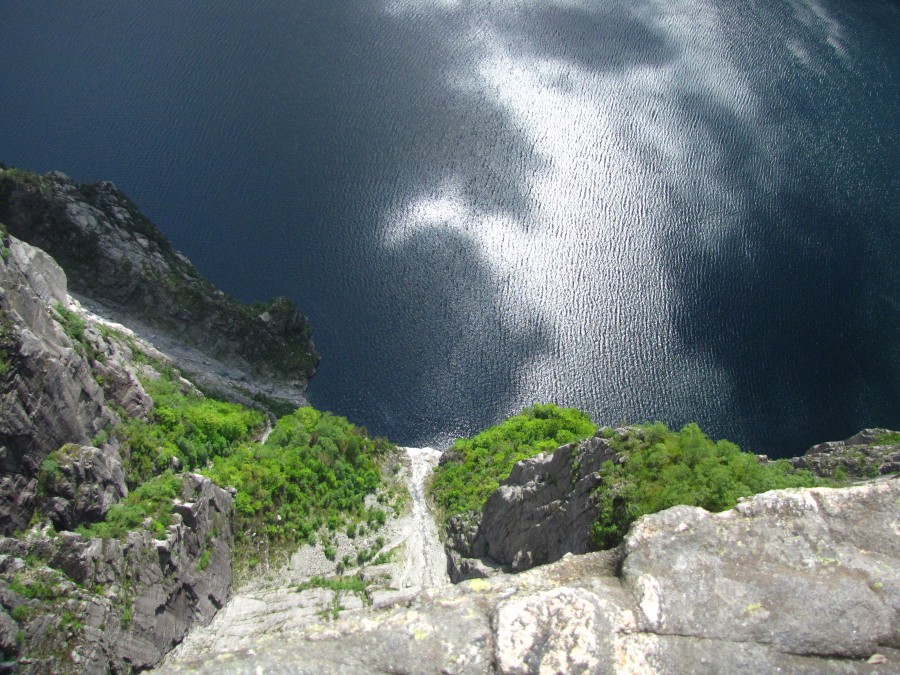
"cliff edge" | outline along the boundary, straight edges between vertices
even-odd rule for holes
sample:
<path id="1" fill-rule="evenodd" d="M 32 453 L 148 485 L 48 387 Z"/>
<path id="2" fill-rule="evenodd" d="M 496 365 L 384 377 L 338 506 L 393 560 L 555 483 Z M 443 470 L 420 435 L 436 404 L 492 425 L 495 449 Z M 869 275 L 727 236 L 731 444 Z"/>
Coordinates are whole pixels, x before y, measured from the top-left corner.
<path id="1" fill-rule="evenodd" d="M 285 400 L 295 406 L 303 402 L 302 394 L 320 359 L 312 342 L 310 323 L 286 297 L 255 305 L 244 304 L 220 291 L 200 276 L 187 257 L 175 250 L 156 226 L 139 211 L 136 205 L 110 182 L 78 184 L 57 171 L 44 175 L 0 167 L 0 219 L 10 234 L 46 252 L 65 270 L 71 292 L 95 312 L 151 338 L 184 369 L 205 377 L 204 385 L 238 398 L 247 391 L 263 404 L 269 398 Z"/>
<path id="2" fill-rule="evenodd" d="M 744 499 L 731 511 L 713 514 L 695 507 L 677 507 L 639 519 L 617 550 L 566 556 L 556 562 L 515 575 L 501 574 L 423 593 L 405 607 L 359 614 L 272 639 L 261 638 L 248 649 L 207 658 L 202 662 L 167 664 L 167 672 L 189 673 L 295 672 L 516 673 L 857 673 L 900 672 L 900 480 L 891 478 L 843 489 L 813 488 L 775 491 Z"/>

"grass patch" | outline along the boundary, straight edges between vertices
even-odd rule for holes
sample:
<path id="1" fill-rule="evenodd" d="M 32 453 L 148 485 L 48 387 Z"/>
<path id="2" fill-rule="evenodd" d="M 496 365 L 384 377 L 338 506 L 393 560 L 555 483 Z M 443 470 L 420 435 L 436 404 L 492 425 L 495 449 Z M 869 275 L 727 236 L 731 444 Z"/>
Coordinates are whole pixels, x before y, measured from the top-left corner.
<path id="1" fill-rule="evenodd" d="M 900 444 L 900 432 L 890 432 L 879 435 L 873 442 L 873 445 L 889 445 Z"/>
<path id="2" fill-rule="evenodd" d="M 480 511 L 488 497 L 509 474 L 515 463 L 543 452 L 552 451 L 561 445 L 586 438 L 594 434 L 597 428 L 585 414 L 577 410 L 548 404 L 534 406 L 496 426 L 490 428 L 469 439 L 458 439 L 450 450 L 456 457 L 436 469 L 429 487 L 429 494 L 437 506 L 442 523 L 456 515 Z"/>
<path id="3" fill-rule="evenodd" d="M 601 485 L 594 494 L 601 513 L 592 526 L 592 539 L 597 548 L 608 548 L 618 544 L 634 521 L 643 515 L 657 512 L 676 505 L 693 505 L 716 513 L 733 508 L 739 498 L 775 489 L 831 484 L 806 471 L 796 469 L 785 459 L 767 465 L 761 464 L 755 455 L 741 451 L 738 446 L 725 440 L 711 441 L 696 424 L 688 424 L 676 433 L 660 423 L 633 428 L 625 436 L 613 433 L 608 436 L 623 462 L 606 461 L 600 469 Z"/>
<path id="4" fill-rule="evenodd" d="M 349 592 L 359 594 L 364 594 L 368 584 L 354 574 L 353 576 L 326 577 L 316 576 L 298 585 L 296 589 L 299 592 L 314 588 L 321 588 L 330 590 L 336 592 Z"/>

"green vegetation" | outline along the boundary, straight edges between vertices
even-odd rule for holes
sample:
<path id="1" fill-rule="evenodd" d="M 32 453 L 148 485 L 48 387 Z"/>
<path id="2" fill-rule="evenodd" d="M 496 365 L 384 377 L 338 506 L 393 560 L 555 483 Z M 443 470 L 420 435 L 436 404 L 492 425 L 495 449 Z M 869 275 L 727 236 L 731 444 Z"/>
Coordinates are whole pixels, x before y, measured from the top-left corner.
<path id="1" fill-rule="evenodd" d="M 319 576 L 315 576 L 310 579 L 298 585 L 296 589 L 299 592 L 314 588 L 321 588 L 331 590 L 335 592 L 348 592 L 360 594 L 364 594 L 368 584 L 357 576 L 344 576 L 327 578 Z"/>
<path id="2" fill-rule="evenodd" d="M 723 511 L 733 507 L 739 498 L 774 489 L 820 485 L 825 483 L 807 471 L 794 469 L 788 461 L 782 460 L 766 465 L 761 464 L 755 455 L 741 451 L 736 445 L 724 440 L 713 442 L 694 424 L 688 424 L 676 433 L 660 423 L 631 428 L 630 433 L 621 436 L 610 429 L 606 434 L 623 460 L 618 463 L 607 460 L 600 469 L 602 483 L 595 494 L 601 513 L 592 528 L 592 537 L 598 548 L 608 548 L 618 544 L 632 523 L 641 516 L 681 504 L 698 506 L 713 512 Z"/>
<path id="3" fill-rule="evenodd" d="M 900 444 L 900 432 L 889 432 L 880 435 L 876 437 L 873 443 L 875 445 L 887 445 Z"/>
<path id="4" fill-rule="evenodd" d="M 81 315 L 76 312 L 70 310 L 60 303 L 55 303 L 54 308 L 56 314 L 55 318 L 59 321 L 66 333 L 76 343 L 84 345 L 85 341 L 84 332 L 87 326 L 86 321 Z"/>
<path id="5" fill-rule="evenodd" d="M 364 432 L 340 417 L 305 406 L 280 419 L 264 445 L 243 445 L 229 455 L 216 456 L 204 473 L 220 485 L 231 485 L 237 489 L 235 526 L 238 533 L 238 545 L 248 542 L 242 532 L 264 533 L 271 543 L 292 545 L 312 541 L 317 530 L 324 525 L 333 530 L 348 522 L 381 518 L 367 512 L 364 505 L 365 496 L 376 491 L 382 480 L 380 462 L 394 446 L 383 439 L 369 439 Z"/>
<path id="6" fill-rule="evenodd" d="M 110 509 L 104 521 L 88 525 L 82 525 L 77 529 L 78 533 L 88 537 L 117 538 L 125 538 L 129 532 L 139 527 L 147 518 L 151 519 L 151 529 L 158 538 L 164 537 L 172 513 L 173 499 L 181 494 L 183 487 L 183 478 L 179 475 L 175 475 L 169 470 L 161 475 L 151 479 L 129 494 L 127 498 Z"/>
<path id="7" fill-rule="evenodd" d="M 139 419 L 132 419 L 114 431 L 122 443 L 128 484 L 131 489 L 171 467 L 173 458 L 187 471 L 204 468 L 213 457 L 231 455 L 237 448 L 250 442 L 252 434 L 262 428 L 266 418 L 259 411 L 205 397 L 191 390 L 185 390 L 176 373 L 161 367 L 162 373 L 158 379 L 144 381 L 144 387 L 154 400 L 154 409 L 149 423 Z"/>
<path id="8" fill-rule="evenodd" d="M 155 406 L 148 420 L 131 419 L 110 432 L 120 441 L 130 496 L 111 509 L 104 521 L 78 529 L 85 536 L 123 537 L 149 519 L 155 535 L 163 536 L 170 519 L 173 498 L 181 492 L 183 483 L 172 467 L 203 473 L 220 486 L 236 488 L 235 505 L 236 556 L 239 563 L 253 566 L 257 558 L 301 543 L 313 542 L 319 528 L 357 530 L 365 525 L 373 531 L 385 523 L 387 513 L 381 508 L 365 509 L 365 497 L 382 486 L 382 463 L 394 446 L 383 439 L 373 439 L 343 418 L 306 407 L 280 418 L 265 444 L 255 442 L 266 421 L 261 412 L 206 397 L 185 384 L 175 370 L 149 361 L 160 377 L 142 381 Z M 59 458 L 55 452 L 43 463 L 42 474 L 45 483 L 59 477 Z M 209 562 L 208 551 L 197 562 L 201 571 Z"/>
<path id="9" fill-rule="evenodd" d="M 44 194 L 48 193 L 47 179 L 39 174 L 16 168 L 0 168 L 0 187 L 5 191 L 9 191 L 11 184 L 16 184 L 24 186 L 28 186 Z"/>
<path id="10" fill-rule="evenodd" d="M 437 468 L 428 491 L 437 506 L 443 523 L 452 516 L 480 511 L 488 497 L 508 475 L 516 462 L 556 448 L 564 444 L 589 437 L 595 433 L 596 427 L 585 414 L 575 409 L 561 408 L 551 404 L 534 406 L 496 426 L 490 428 L 469 439 L 458 439 L 450 451 L 457 457 Z"/>

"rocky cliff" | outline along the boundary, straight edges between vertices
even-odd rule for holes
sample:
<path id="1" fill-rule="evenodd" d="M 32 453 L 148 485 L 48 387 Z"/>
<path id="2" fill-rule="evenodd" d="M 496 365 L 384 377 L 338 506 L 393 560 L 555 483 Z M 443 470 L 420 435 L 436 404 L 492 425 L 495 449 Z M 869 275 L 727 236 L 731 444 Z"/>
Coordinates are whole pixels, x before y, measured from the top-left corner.
<path id="1" fill-rule="evenodd" d="M 590 537 L 591 525 L 599 513 L 594 491 L 602 485 L 597 471 L 605 461 L 622 462 L 622 457 L 616 452 L 614 440 L 642 434 L 641 428 L 626 427 L 613 430 L 606 428 L 587 440 L 562 446 L 552 453 L 539 455 L 516 464 L 509 476 L 487 500 L 481 512 L 475 518 L 452 518 L 448 524 L 447 553 L 451 578 L 454 582 L 491 576 L 505 570 L 517 572 L 558 560 L 568 553 L 585 553 L 596 548 Z M 789 460 L 796 468 L 808 469 L 820 477 L 847 480 L 864 480 L 897 473 L 900 468 L 900 434 L 886 429 L 867 429 L 845 441 L 824 443 L 813 447 L 802 456 Z"/>
<path id="2" fill-rule="evenodd" d="M 0 318 L 2 322 L 0 378 L 0 531 L 8 534 L 27 525 L 34 508 L 40 466 L 48 455 L 68 443 L 89 445 L 94 437 L 121 420 L 115 408 L 135 416 L 146 414 L 149 402 L 126 359 L 112 358 L 122 348 L 81 323 L 70 336 L 64 327 L 67 309 L 66 277 L 59 266 L 45 253 L 6 234 L 3 238 L 0 262 Z M 111 444 L 104 450 L 112 462 L 120 462 L 115 445 Z M 96 358 L 89 359 L 88 349 Z"/>
<path id="3" fill-rule="evenodd" d="M 139 211 L 134 203 L 110 182 L 76 184 L 58 171 L 42 176 L 18 170 L 0 168 L 0 223 L 4 223 L 10 234 L 47 252 L 65 270 L 72 293 L 89 303 L 95 311 L 152 338 L 185 369 L 199 374 L 205 385 L 238 398 L 248 391 L 263 403 L 267 398 L 284 399 L 295 405 L 302 402 L 302 393 L 318 362 L 309 322 L 289 300 L 283 297 L 261 305 L 245 305 L 219 291 L 199 275 L 187 258 L 173 248 L 159 230 Z"/>
<path id="4" fill-rule="evenodd" d="M 900 481 L 895 478 L 844 489 L 817 488 L 776 491 L 745 499 L 734 510 L 714 515 L 695 507 L 677 507 L 639 519 L 620 547 L 612 551 L 565 556 L 562 560 L 516 575 L 503 574 L 421 594 L 408 605 L 379 612 L 363 612 L 271 640 L 261 639 L 248 649 L 193 663 L 169 664 L 167 672 L 228 673 L 256 672 L 553 673 L 855 673 L 900 672 Z"/>
<path id="5" fill-rule="evenodd" d="M 228 598 L 231 582 L 232 496 L 205 478 L 189 474 L 173 478 L 176 494 L 165 510 L 173 512 L 170 520 L 154 529 L 149 522 L 118 537 L 100 538 L 80 529 L 101 520 L 129 494 L 118 437 L 110 432 L 125 419 L 146 418 L 153 404 L 140 382 L 135 355 L 136 341 L 86 318 L 67 294 L 65 274 L 47 254 L 3 232 L 0 247 L 0 527 L 0 589 L 0 652 L 22 672 L 121 672 L 152 666 L 197 623 L 207 623 Z"/>
<path id="6" fill-rule="evenodd" d="M 128 672 L 152 667 L 196 625 L 208 622 L 228 599 L 231 583 L 231 554 L 233 543 L 231 520 L 232 497 L 202 476 L 184 475 L 180 495 L 175 499 L 173 523 L 160 534 L 145 528 L 130 532 L 123 540 L 92 538 L 73 532 L 33 531 L 19 538 L 0 538 L 0 649 L 23 672 Z"/>

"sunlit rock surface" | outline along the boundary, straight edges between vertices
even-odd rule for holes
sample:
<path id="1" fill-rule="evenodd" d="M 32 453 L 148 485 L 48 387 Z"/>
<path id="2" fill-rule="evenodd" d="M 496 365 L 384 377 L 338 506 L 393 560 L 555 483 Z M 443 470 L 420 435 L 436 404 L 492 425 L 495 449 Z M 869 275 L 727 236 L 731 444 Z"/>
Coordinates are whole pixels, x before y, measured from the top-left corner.
<path id="1" fill-rule="evenodd" d="M 900 671 L 900 480 L 894 478 L 843 489 L 814 488 L 769 492 L 746 499 L 731 511 L 713 515 L 698 508 L 678 507 L 640 519 L 617 550 L 574 556 L 519 574 L 469 580 L 456 586 L 423 592 L 405 607 L 359 613 L 334 622 L 324 622 L 289 635 L 261 639 L 242 651 L 170 666 L 170 672 L 224 673 L 263 672 L 555 673 L 560 672 L 632 673 L 755 673 L 760 672 L 855 673 Z"/>

